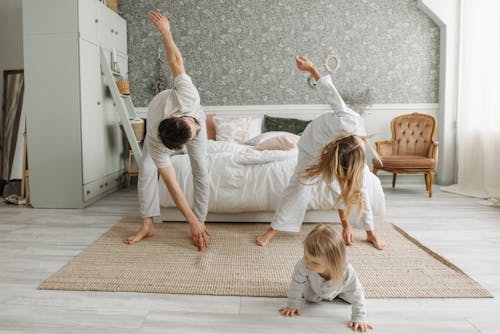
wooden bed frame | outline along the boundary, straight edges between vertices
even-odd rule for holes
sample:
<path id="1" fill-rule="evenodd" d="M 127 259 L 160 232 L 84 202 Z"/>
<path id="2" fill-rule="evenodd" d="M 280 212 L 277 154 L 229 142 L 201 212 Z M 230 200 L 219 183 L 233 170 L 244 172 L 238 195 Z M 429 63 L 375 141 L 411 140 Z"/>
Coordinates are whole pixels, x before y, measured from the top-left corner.
<path id="1" fill-rule="evenodd" d="M 206 222 L 271 222 L 274 212 L 246 212 L 242 213 L 209 213 L 207 216 Z M 314 222 L 323 223 L 340 222 L 337 210 L 311 210 L 306 212 L 304 222 Z M 161 219 L 164 221 L 187 221 L 177 208 L 171 208 L 161 207 Z"/>

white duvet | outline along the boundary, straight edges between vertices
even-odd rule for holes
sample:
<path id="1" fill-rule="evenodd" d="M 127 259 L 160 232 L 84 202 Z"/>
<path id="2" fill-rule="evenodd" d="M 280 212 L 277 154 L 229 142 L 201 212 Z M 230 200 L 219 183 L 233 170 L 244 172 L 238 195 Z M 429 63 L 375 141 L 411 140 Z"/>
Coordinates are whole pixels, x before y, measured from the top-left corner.
<path id="1" fill-rule="evenodd" d="M 256 211 L 274 211 L 294 171 L 297 161 L 298 149 L 287 151 L 259 151 L 250 146 L 227 142 L 209 140 L 208 145 L 209 173 L 210 190 L 208 211 L 214 213 L 236 213 Z M 171 157 L 180 187 L 184 192 L 190 205 L 193 201 L 193 185 L 189 159 L 187 153 Z M 326 185 L 314 185 L 313 195 L 308 206 L 308 210 L 332 210 L 334 201 L 332 194 L 327 189 Z M 160 205 L 164 207 L 176 207 L 163 182 L 159 182 Z M 382 210 L 384 205 L 382 192 L 382 203 L 373 203 Z"/>

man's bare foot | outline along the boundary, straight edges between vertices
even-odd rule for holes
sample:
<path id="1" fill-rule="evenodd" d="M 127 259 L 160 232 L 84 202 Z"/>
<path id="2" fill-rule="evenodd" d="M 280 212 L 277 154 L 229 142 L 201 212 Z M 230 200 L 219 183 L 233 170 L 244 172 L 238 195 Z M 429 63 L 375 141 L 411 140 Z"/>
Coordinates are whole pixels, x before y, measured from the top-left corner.
<path id="1" fill-rule="evenodd" d="M 136 234 L 136 235 L 128 237 L 124 242 L 125 244 L 129 244 L 130 245 L 138 242 L 145 238 L 154 236 L 153 235 L 153 222 L 151 221 L 144 221 L 143 224 L 139 230 Z"/>
<path id="2" fill-rule="evenodd" d="M 276 234 L 276 230 L 270 227 L 266 232 L 257 238 L 256 243 L 257 245 L 262 246 L 266 246 Z"/>
<path id="3" fill-rule="evenodd" d="M 372 231 L 366 231 L 367 235 L 367 241 L 371 243 L 375 248 L 379 250 L 383 250 L 386 246 L 384 242 Z"/>

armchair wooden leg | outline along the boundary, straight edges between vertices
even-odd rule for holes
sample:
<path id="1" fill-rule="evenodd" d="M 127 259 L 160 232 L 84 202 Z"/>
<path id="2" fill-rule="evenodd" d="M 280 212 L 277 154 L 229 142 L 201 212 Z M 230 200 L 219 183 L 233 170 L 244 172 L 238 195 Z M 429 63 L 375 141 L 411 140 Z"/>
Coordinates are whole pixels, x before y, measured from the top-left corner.
<path id="1" fill-rule="evenodd" d="M 428 173 L 426 173 L 425 176 L 426 185 L 426 189 L 429 195 L 429 198 L 433 197 L 432 196 L 432 184 L 434 180 L 434 173 L 432 172 Z"/>
<path id="2" fill-rule="evenodd" d="M 433 197 L 432 196 L 432 185 L 434 181 L 434 172 L 430 172 L 432 173 L 429 173 L 429 179 L 430 179 L 428 191 L 429 195 L 429 198 Z"/>
<path id="3" fill-rule="evenodd" d="M 395 173 L 393 173 L 392 186 L 394 189 L 395 187 L 397 174 Z"/>

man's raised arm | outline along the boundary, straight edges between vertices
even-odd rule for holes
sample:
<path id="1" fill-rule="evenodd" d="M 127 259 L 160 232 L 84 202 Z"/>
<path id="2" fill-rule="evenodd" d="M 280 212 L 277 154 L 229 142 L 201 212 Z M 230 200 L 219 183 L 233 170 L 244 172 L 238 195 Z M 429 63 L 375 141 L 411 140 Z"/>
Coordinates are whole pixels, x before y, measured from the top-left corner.
<path id="1" fill-rule="evenodd" d="M 150 11 L 149 16 L 158 31 L 161 33 L 166 53 L 168 63 L 171 70 L 174 78 L 183 73 L 185 73 L 185 70 L 182 55 L 176 45 L 173 39 L 170 29 L 170 23 L 166 17 L 158 12 Z"/>

